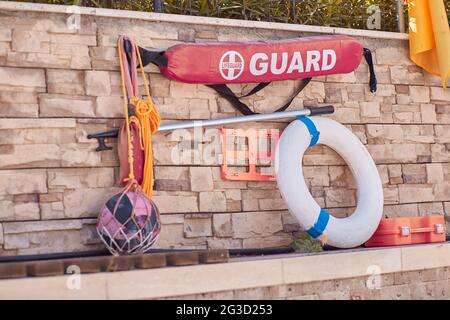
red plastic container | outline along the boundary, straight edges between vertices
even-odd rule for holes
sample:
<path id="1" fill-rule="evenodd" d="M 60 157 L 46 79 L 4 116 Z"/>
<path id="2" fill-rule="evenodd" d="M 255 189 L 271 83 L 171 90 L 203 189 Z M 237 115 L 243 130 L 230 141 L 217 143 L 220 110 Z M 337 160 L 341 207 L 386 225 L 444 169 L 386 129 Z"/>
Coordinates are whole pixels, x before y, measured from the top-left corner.
<path id="1" fill-rule="evenodd" d="M 270 130 L 260 129 L 250 130 L 238 129 L 220 128 L 223 158 L 223 163 L 221 167 L 221 175 L 222 179 L 227 180 L 256 181 L 275 181 L 276 179 L 273 174 L 263 173 L 257 170 L 257 166 L 261 160 L 272 161 L 274 156 L 272 150 L 258 151 L 259 139 L 267 139 L 270 143 L 270 149 L 277 144 L 280 138 L 280 132 L 277 130 Z M 235 150 L 229 150 L 228 139 L 230 137 L 236 137 L 245 138 L 247 142 L 247 150 L 243 151 Z M 235 161 L 244 160 L 248 161 L 248 168 L 246 172 L 239 172 L 231 170 L 227 162 L 231 159 Z"/>
<path id="2" fill-rule="evenodd" d="M 404 245 L 430 243 L 442 242 L 446 242 L 446 226 L 444 216 L 428 216 L 424 217 L 407 217 L 382 219 L 378 228 L 374 234 L 365 244 L 366 247 L 399 246 Z"/>

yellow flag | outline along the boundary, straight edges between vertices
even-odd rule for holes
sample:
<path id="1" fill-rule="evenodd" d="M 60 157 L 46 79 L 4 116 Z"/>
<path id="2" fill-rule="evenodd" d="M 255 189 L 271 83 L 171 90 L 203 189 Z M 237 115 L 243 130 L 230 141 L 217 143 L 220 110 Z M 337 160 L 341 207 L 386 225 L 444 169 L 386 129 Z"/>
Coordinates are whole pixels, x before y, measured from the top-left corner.
<path id="1" fill-rule="evenodd" d="M 443 86 L 445 89 L 450 73 L 450 32 L 449 25 L 444 5 L 444 0 L 408 0 L 409 29 L 410 53 L 411 60 L 429 73 L 437 75 L 441 77 Z"/>

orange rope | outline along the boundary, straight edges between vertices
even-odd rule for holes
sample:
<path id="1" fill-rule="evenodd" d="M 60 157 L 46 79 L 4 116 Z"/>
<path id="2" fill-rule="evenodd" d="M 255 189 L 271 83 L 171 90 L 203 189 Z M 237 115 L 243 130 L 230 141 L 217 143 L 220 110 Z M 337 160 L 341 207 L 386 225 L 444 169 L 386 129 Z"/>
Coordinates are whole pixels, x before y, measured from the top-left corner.
<path id="1" fill-rule="evenodd" d="M 138 47 L 133 42 L 133 50 L 136 50 L 142 76 L 147 95 L 147 99 L 143 100 L 138 97 L 133 97 L 131 101 L 135 107 L 135 112 L 136 116 L 129 117 L 128 110 L 124 73 L 122 54 L 122 48 L 119 41 L 119 54 L 121 70 L 122 88 L 124 99 L 124 105 L 125 117 L 127 125 L 128 152 L 128 156 L 130 167 L 130 173 L 128 180 L 135 180 L 133 166 L 134 161 L 133 156 L 130 130 L 129 126 L 131 122 L 137 123 L 139 130 L 141 147 L 144 151 L 144 165 L 143 180 L 141 184 L 141 187 L 144 193 L 151 198 L 153 194 L 153 159 L 151 135 L 157 131 L 160 125 L 161 120 L 150 94 L 150 91 L 147 79 Z"/>
<path id="2" fill-rule="evenodd" d="M 141 186 L 144 192 L 150 197 L 152 197 L 153 191 L 153 163 L 152 142 L 151 138 L 152 134 L 156 133 L 161 123 L 161 119 L 152 100 L 147 79 L 138 47 L 134 45 L 136 49 L 138 60 L 147 95 L 147 100 L 142 100 L 136 97 L 134 97 L 132 101 L 135 106 L 135 113 L 141 125 L 141 130 L 140 134 L 145 156 L 143 180 Z"/>

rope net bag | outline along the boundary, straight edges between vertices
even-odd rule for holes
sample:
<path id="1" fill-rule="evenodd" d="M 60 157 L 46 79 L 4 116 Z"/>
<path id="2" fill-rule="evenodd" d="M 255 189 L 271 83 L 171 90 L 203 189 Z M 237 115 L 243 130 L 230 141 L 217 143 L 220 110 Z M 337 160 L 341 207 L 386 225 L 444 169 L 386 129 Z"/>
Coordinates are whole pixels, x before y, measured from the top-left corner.
<path id="1" fill-rule="evenodd" d="M 139 51 L 136 45 L 130 40 L 132 51 L 130 55 L 131 61 L 131 66 L 127 65 L 126 55 L 123 48 L 125 38 L 120 37 L 118 44 L 119 57 L 120 63 L 125 120 L 119 138 L 125 140 L 124 144 L 119 141 L 119 156 L 121 167 L 121 183 L 126 186 L 118 193 L 113 196 L 102 206 L 97 222 L 97 231 L 102 241 L 113 255 L 140 253 L 146 252 L 156 242 L 160 232 L 161 226 L 159 210 L 151 199 L 153 192 L 153 168 L 151 135 L 158 130 L 160 123 L 160 117 L 151 98 L 150 92 Z M 137 86 L 137 80 L 136 59 L 139 64 L 147 93 L 147 97 L 144 101 L 138 97 Z M 124 178 L 123 173 L 128 173 Z"/>
<path id="2" fill-rule="evenodd" d="M 135 180 L 128 183 L 124 189 L 109 199 L 102 208 L 97 223 L 97 230 L 102 240 L 110 252 L 115 255 L 146 252 L 157 240 L 161 226 L 159 212 L 153 201 L 147 197 Z"/>

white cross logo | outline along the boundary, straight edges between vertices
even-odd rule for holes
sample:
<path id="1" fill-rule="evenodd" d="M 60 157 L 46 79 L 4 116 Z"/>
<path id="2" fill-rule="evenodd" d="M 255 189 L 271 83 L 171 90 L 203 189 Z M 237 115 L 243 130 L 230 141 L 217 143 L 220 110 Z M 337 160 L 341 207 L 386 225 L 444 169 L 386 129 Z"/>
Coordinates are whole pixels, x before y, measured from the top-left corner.
<path id="1" fill-rule="evenodd" d="M 219 67 L 220 72 L 222 77 L 227 80 L 232 80 L 236 79 L 241 75 L 244 70 L 244 60 L 241 54 L 235 51 L 229 51 L 224 53 L 220 60 Z"/>

